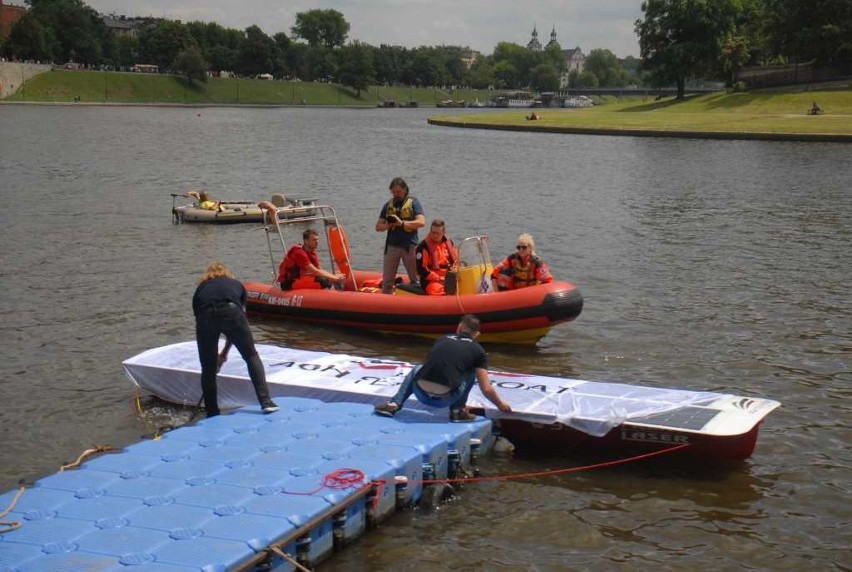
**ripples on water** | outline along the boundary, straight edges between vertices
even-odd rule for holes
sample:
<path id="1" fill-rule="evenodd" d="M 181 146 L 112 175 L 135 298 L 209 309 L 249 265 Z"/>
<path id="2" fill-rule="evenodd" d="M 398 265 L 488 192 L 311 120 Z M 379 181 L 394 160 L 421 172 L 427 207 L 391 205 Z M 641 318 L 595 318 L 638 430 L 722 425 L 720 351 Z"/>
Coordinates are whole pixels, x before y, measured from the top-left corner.
<path id="1" fill-rule="evenodd" d="M 225 260 L 241 277 L 263 279 L 270 273 L 265 241 L 257 227 L 171 226 L 169 193 L 204 187 L 218 197 L 263 199 L 278 191 L 332 203 L 345 221 L 359 267 L 379 267 L 382 237 L 372 229 L 392 176 L 403 175 L 431 216 L 444 218 L 453 237 L 487 232 L 495 260 L 510 252 L 518 232 L 533 231 L 540 252 L 558 276 L 579 284 L 587 303 L 578 321 L 557 328 L 535 348 L 490 347 L 492 368 L 730 392 L 780 399 L 785 406 L 768 417 L 754 458 L 732 467 L 691 468 L 665 459 L 592 472 L 468 486 L 460 499 L 436 510 L 404 513 L 332 560 L 323 569 L 371 570 L 455 567 L 463 569 L 717 569 L 849 569 L 850 407 L 852 341 L 848 254 L 852 241 L 852 198 L 847 145 L 612 138 L 456 130 L 426 126 L 426 110 L 181 109 L 0 106 L 0 237 L 0 327 L 1 413 L 0 491 L 54 470 L 96 442 L 124 446 L 165 425 L 186 422 L 191 412 L 142 400 L 149 413 L 141 420 L 119 362 L 147 348 L 193 338 L 189 301 L 198 276 L 211 258 Z M 256 319 L 258 340 L 326 351 L 421 360 L 428 343 Z M 483 459 L 484 474 L 536 473 L 596 460 L 555 454 L 551 457 Z"/>

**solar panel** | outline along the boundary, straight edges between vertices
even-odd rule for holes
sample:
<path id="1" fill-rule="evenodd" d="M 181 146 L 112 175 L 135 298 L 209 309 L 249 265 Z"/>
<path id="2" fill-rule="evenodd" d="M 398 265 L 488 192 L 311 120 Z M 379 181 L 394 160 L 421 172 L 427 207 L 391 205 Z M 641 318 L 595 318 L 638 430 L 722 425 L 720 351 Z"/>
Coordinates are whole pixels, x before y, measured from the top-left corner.
<path id="1" fill-rule="evenodd" d="M 696 407 L 686 406 L 669 411 L 631 419 L 627 423 L 634 424 L 645 424 L 665 427 L 677 429 L 700 430 L 722 410 L 703 407 Z"/>

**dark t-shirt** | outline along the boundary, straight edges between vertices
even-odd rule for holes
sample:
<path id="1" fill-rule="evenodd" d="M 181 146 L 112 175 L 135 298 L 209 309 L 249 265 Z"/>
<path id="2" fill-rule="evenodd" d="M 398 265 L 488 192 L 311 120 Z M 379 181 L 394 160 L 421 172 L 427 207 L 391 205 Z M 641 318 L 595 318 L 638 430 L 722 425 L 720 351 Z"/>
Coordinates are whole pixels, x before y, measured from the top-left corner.
<path id="1" fill-rule="evenodd" d="M 242 283 L 235 279 L 222 276 L 200 283 L 193 296 L 192 305 L 194 314 L 198 315 L 200 309 L 211 304 L 215 304 L 229 302 L 233 302 L 241 307 L 245 307 L 247 300 L 247 293 Z"/>
<path id="2" fill-rule="evenodd" d="M 407 232 L 400 227 L 393 229 L 389 229 L 387 232 L 386 244 L 406 248 L 417 245 L 419 241 L 418 233 L 416 230 L 412 232 Z M 412 199 L 413 218 L 402 220 L 414 220 L 416 216 L 425 214 L 421 204 L 417 198 L 413 197 L 407 197 Z M 382 219 L 386 219 L 388 208 L 388 202 L 381 209 L 379 217 Z"/>
<path id="3" fill-rule="evenodd" d="M 427 357 L 418 377 L 420 379 L 447 386 L 452 390 L 458 387 L 465 375 L 472 373 L 477 368 L 487 369 L 487 356 L 482 346 L 466 333 L 458 335 L 450 335 L 440 339 L 434 344 Z"/>

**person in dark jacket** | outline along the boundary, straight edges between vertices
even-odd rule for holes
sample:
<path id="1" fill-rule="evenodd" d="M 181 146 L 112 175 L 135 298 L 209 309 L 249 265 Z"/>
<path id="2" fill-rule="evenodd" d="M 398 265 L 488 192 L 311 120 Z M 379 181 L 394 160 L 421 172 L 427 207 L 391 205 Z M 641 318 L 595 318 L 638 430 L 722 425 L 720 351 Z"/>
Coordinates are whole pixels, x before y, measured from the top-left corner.
<path id="1" fill-rule="evenodd" d="M 396 395 L 389 401 L 374 408 L 374 414 L 392 418 L 413 393 L 421 403 L 434 407 L 450 407 L 449 417 L 452 422 L 472 421 L 477 417 L 465 409 L 468 396 L 474 385 L 479 383 L 482 394 L 502 412 L 512 412 L 511 406 L 502 400 L 490 381 L 487 370 L 487 356 L 483 348 L 476 340 L 479 334 L 480 321 L 474 315 L 463 315 L 459 323 L 455 334 L 446 336 L 436 341 L 422 366 L 415 366 L 403 381 Z"/>
<path id="2" fill-rule="evenodd" d="M 262 362 L 256 350 L 252 334 L 245 313 L 247 293 L 243 285 L 223 263 L 212 262 L 201 278 L 192 300 L 192 306 L 196 321 L 196 334 L 199 358 L 201 365 L 201 381 L 204 403 L 208 418 L 219 415 L 216 378 L 218 369 L 226 361 L 231 345 L 235 346 L 246 363 L 257 398 L 264 413 L 273 413 L 279 408 L 270 397 Z M 217 354 L 220 334 L 226 335 L 227 341 L 223 351 Z"/>

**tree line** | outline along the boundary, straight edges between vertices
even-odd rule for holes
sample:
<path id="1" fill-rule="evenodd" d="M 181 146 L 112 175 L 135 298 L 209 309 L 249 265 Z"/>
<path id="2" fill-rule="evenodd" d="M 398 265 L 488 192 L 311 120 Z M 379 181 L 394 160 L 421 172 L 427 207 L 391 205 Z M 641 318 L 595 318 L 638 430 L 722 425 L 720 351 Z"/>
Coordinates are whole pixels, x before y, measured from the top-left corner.
<path id="1" fill-rule="evenodd" d="M 635 30 L 639 39 L 642 68 L 646 80 L 653 85 L 677 85 L 678 97 L 682 97 L 687 80 L 699 78 L 718 78 L 732 86 L 737 72 L 746 66 L 764 66 L 810 62 L 823 68 L 831 68 L 837 76 L 852 74 L 852 2 L 848 0 L 644 0 L 641 7 L 644 16 L 635 22 Z"/>
<path id="2" fill-rule="evenodd" d="M 30 9 L 12 29 L 9 37 L 0 47 L 0 53 L 10 58 L 78 64 L 101 69 L 127 69 L 138 63 L 157 65 L 161 71 L 183 74 L 192 81 L 206 81 L 208 74 L 224 71 L 248 78 L 268 73 L 277 78 L 339 82 L 359 92 L 374 84 L 422 86 L 464 86 L 474 88 L 557 90 L 567 65 L 562 51 L 554 46 L 538 52 L 510 42 L 499 42 L 491 55 L 467 61 L 467 50 L 459 47 L 423 46 L 417 48 L 383 45 L 377 47 L 357 41 L 347 42 L 350 26 L 342 13 L 332 9 L 316 9 L 298 13 L 292 29 L 269 36 L 254 24 L 242 31 L 204 22 L 183 22 L 164 19 L 142 19 L 136 37 L 112 34 L 99 14 L 80 0 L 25 0 Z M 644 16 L 634 23 L 642 57 L 619 59 L 608 49 L 591 49 L 582 70 L 572 70 L 568 77 L 570 87 L 622 87 L 631 83 L 659 86 L 676 85 L 681 95 L 688 80 L 722 80 L 732 84 L 736 71 L 745 66 L 809 61 L 842 67 L 852 65 L 852 3 L 848 0 L 646 0 L 640 5 Z"/>
<path id="3" fill-rule="evenodd" d="M 206 81 L 208 73 L 228 72 L 247 78 L 269 73 L 276 78 L 339 82 L 359 92 L 370 85 L 459 86 L 475 88 L 554 90 L 559 89 L 566 62 L 558 47 L 537 52 L 510 42 L 499 42 L 491 56 L 478 57 L 471 65 L 467 48 L 445 46 L 423 46 L 413 49 L 388 45 L 374 46 L 357 41 L 347 42 L 350 26 L 341 12 L 331 9 L 317 9 L 299 13 L 289 33 L 279 32 L 270 36 L 254 25 L 244 30 L 226 28 L 216 23 L 196 22 L 183 23 L 165 19 L 140 19 L 136 37 L 112 34 L 98 13 L 80 0 L 25 0 L 30 9 L 15 26 L 0 53 L 14 59 L 47 61 L 62 64 L 72 61 L 84 67 L 121 70 L 139 63 L 157 65 L 160 71 L 184 74 L 192 80 Z M 574 85 L 626 85 L 631 74 L 610 50 L 591 50 L 586 71 L 572 73 Z"/>

